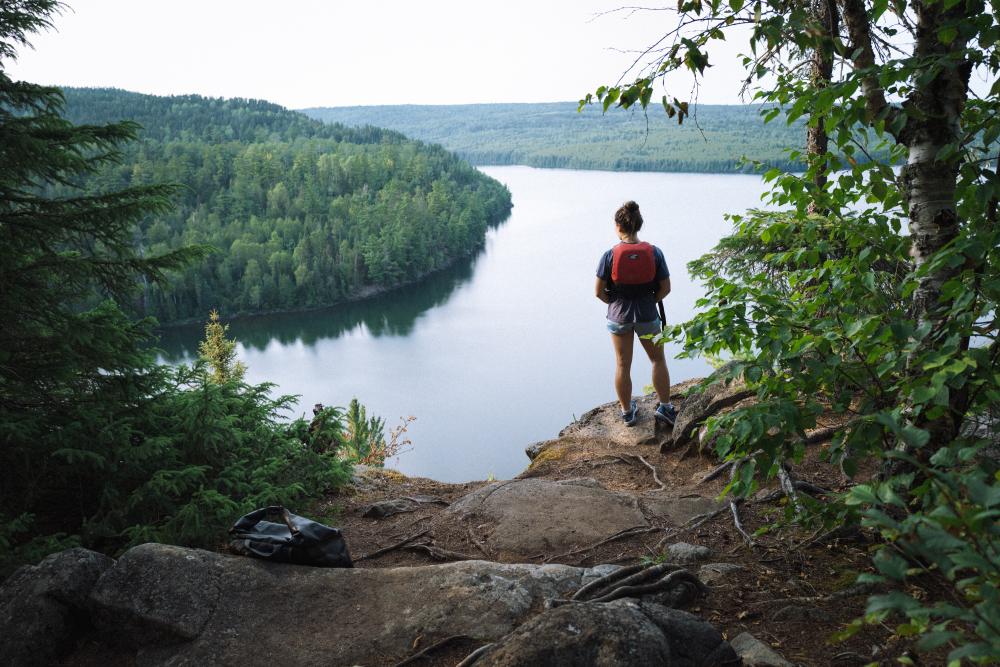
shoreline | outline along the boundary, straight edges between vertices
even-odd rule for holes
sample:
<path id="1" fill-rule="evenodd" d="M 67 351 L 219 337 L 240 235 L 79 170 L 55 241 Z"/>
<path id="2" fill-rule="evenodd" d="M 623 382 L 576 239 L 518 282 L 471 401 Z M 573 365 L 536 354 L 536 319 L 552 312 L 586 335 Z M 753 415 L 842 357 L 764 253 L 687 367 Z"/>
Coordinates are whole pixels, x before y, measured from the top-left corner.
<path id="1" fill-rule="evenodd" d="M 348 297 L 322 305 L 272 309 L 268 310 L 247 312 L 241 311 L 234 314 L 220 314 L 220 320 L 225 323 L 240 320 L 249 320 L 254 318 L 321 311 L 345 304 L 361 302 L 402 288 L 413 287 L 429 277 L 452 268 L 460 260 L 473 258 L 485 248 L 485 239 L 470 252 L 451 258 L 443 265 L 431 271 L 416 275 L 413 280 L 389 286 L 367 285 Z M 187 318 L 163 323 L 158 321 L 154 331 L 175 330 L 204 326 L 205 319 L 199 318 Z M 488 225 L 489 230 L 504 223 L 511 216 L 509 212 L 503 220 Z"/>

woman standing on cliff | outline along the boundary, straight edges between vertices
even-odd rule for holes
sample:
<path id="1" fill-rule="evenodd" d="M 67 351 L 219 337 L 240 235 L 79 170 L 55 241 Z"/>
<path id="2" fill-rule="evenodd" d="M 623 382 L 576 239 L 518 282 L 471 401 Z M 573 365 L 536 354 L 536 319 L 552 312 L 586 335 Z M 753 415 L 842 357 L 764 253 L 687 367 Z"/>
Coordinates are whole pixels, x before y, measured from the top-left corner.
<path id="1" fill-rule="evenodd" d="M 657 247 L 639 240 L 637 235 L 643 223 L 638 204 L 629 200 L 616 211 L 614 219 L 620 243 L 604 253 L 597 268 L 596 297 L 608 305 L 607 326 L 610 332 L 617 360 L 615 387 L 622 411 L 622 417 L 626 426 L 632 426 L 637 422 L 638 403 L 632 399 L 631 367 L 635 336 L 639 337 L 640 343 L 652 363 L 652 382 L 659 400 L 654 416 L 658 420 L 673 426 L 677 413 L 670 401 L 669 375 L 663 348 L 644 336 L 660 333 L 663 325 L 658 316 L 656 305 L 671 291 L 669 274 L 662 251 Z"/>

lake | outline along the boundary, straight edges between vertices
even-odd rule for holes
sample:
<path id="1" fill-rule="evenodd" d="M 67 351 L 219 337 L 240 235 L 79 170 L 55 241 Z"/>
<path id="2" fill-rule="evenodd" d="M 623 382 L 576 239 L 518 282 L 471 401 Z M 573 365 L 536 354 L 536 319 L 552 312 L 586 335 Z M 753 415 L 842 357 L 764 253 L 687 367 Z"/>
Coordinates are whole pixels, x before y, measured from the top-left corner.
<path id="1" fill-rule="evenodd" d="M 665 301 L 668 323 L 687 320 L 703 290 L 687 277 L 686 263 L 707 251 L 731 228 L 722 216 L 759 205 L 764 185 L 758 176 L 584 171 L 505 166 L 480 168 L 510 188 L 514 206 L 509 219 L 488 233 L 483 251 L 413 286 L 363 301 L 316 311 L 239 319 L 231 323 L 230 335 L 239 341 L 239 356 L 248 366 L 247 381 L 277 383 L 276 392 L 302 396 L 294 416 L 310 412 L 314 403 L 344 406 L 355 396 L 374 414 L 386 418 L 386 432 L 404 416 L 416 416 L 407 433 L 413 448 L 386 464 L 407 474 L 452 482 L 515 476 L 527 465 L 525 446 L 551 437 L 585 411 L 613 399 L 614 356 L 604 316 L 607 307 L 593 296 L 596 266 L 602 253 L 616 242 L 612 215 L 625 199 L 637 200 L 645 221 L 640 237 L 661 247 L 671 272 L 672 292 Z M 202 332 L 197 326 L 164 331 L 161 343 L 167 363 L 187 362 L 194 358 Z M 667 354 L 672 384 L 711 371 L 705 360 L 671 360 L 678 350 L 668 346 Z M 636 393 L 649 383 L 650 365 L 637 343 L 632 377 Z"/>

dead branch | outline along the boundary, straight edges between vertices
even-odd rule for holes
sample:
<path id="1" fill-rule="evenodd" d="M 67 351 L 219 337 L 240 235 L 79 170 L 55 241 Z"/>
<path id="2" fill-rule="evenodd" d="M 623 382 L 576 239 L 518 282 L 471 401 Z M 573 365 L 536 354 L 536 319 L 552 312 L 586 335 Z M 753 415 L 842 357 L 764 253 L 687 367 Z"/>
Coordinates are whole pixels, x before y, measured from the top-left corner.
<path id="1" fill-rule="evenodd" d="M 413 541 L 429 533 L 431 529 L 426 529 L 418 533 L 412 535 L 392 545 L 375 551 L 369 554 L 364 554 L 355 558 L 354 562 L 378 557 L 390 552 L 401 548 Z"/>
<path id="2" fill-rule="evenodd" d="M 410 664 L 424 657 L 430 653 L 454 641 L 462 639 L 473 639 L 467 635 L 452 635 L 441 640 L 414 654 L 395 664 L 394 667 L 402 667 Z"/>
<path id="3" fill-rule="evenodd" d="M 479 560 L 474 556 L 436 547 L 429 543 L 420 543 L 418 544 L 410 544 L 402 546 L 401 549 L 409 551 L 421 552 L 426 554 L 435 560 L 442 561 L 467 560 Z"/>
<path id="4" fill-rule="evenodd" d="M 754 546 L 754 541 L 744 528 L 740 519 L 737 499 L 730 496 L 728 504 L 731 512 L 735 528 L 743 538 L 747 546 Z M 749 458 L 749 456 L 741 459 L 730 468 L 730 484 L 732 484 L 739 469 L 743 462 Z"/>
<path id="5" fill-rule="evenodd" d="M 423 498 L 415 497 L 403 496 L 403 499 L 411 501 L 418 504 L 439 504 L 445 506 L 451 505 L 450 503 L 440 498 L 432 497 L 427 497 Z"/>
<path id="6" fill-rule="evenodd" d="M 667 539 L 675 538 L 700 526 L 728 510 L 724 505 L 722 508 L 710 512 L 695 516 L 685 524 L 667 533 L 657 544 L 655 549 L 659 550 Z"/>
<path id="7" fill-rule="evenodd" d="M 729 507 L 733 518 L 734 524 L 737 530 L 741 535 L 748 546 L 753 546 L 755 543 L 751 535 L 749 535 L 743 526 L 739 515 L 738 504 L 735 499 L 731 497 L 729 500 Z"/>
<path id="8" fill-rule="evenodd" d="M 455 666 L 457 667 L 470 667 L 490 649 L 494 646 L 494 643 L 489 643 L 472 652 L 464 659 Z"/>
<path id="9" fill-rule="evenodd" d="M 785 467 L 783 461 L 778 467 L 778 476 L 780 485 L 784 493 L 792 504 L 795 510 L 796 514 L 802 514 L 804 509 L 796 491 L 794 483 Z"/>
<path id="10" fill-rule="evenodd" d="M 810 596 L 786 598 L 759 601 L 746 603 L 750 608 L 754 608 L 766 606 L 770 604 L 785 603 L 819 603 L 835 601 L 864 595 L 868 595 L 873 592 L 876 588 L 875 584 L 867 583 L 860 583 L 824 596 Z"/>
<path id="11" fill-rule="evenodd" d="M 699 481 L 697 485 L 700 485 L 717 478 L 728 469 L 732 467 L 733 471 L 737 470 L 744 462 L 764 452 L 761 450 L 756 450 L 750 454 L 738 459 L 733 459 L 725 462 L 714 469 Z M 734 477 L 731 473 L 731 479 Z"/>
<path id="12" fill-rule="evenodd" d="M 544 559 L 543 562 L 547 563 L 555 559 L 571 556 L 586 552 L 616 540 L 656 531 L 663 529 L 655 526 L 636 526 L 623 530 L 586 547 L 582 547 L 563 553 L 550 556 Z"/>
<path id="13" fill-rule="evenodd" d="M 487 548 L 481 541 L 476 538 L 471 527 L 467 527 L 467 533 L 470 539 L 473 543 L 487 558 L 492 560 L 493 557 L 491 553 Z"/>
<path id="14" fill-rule="evenodd" d="M 818 486 L 803 480 L 795 480 L 793 483 L 794 488 L 812 496 L 822 496 L 831 494 L 829 490 Z"/>
<path id="15" fill-rule="evenodd" d="M 658 485 L 660 490 L 665 490 L 666 486 L 659 477 L 656 468 L 648 462 L 641 456 L 635 457 L 648 468 L 649 468 L 652 473 L 654 480 Z"/>

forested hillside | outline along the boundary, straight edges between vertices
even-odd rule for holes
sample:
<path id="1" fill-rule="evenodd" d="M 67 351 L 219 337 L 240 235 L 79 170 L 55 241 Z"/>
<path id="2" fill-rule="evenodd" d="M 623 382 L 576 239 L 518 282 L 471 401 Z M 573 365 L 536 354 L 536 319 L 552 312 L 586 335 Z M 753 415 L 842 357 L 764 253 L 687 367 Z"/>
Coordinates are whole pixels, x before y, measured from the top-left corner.
<path id="1" fill-rule="evenodd" d="M 791 127 L 778 120 L 765 125 L 755 105 L 698 105 L 695 116 L 679 125 L 660 110 L 651 108 L 647 118 L 640 112 L 602 114 L 599 105 L 585 107 L 579 114 L 576 102 L 556 103 L 512 104 L 364 106 L 304 109 L 303 113 L 326 122 L 355 126 L 369 125 L 389 128 L 421 140 L 439 143 L 476 165 L 521 164 L 542 167 L 619 170 L 727 173 L 748 170 L 740 161 L 744 157 L 787 169 L 800 170 L 801 164 L 789 160 L 785 148 L 804 145 L 804 132 L 798 122 Z"/>
<path id="2" fill-rule="evenodd" d="M 482 243 L 487 226 L 502 221 L 511 207 L 509 191 L 440 147 L 411 140 L 394 131 L 323 124 L 263 100 L 213 99 L 198 96 L 158 97 L 108 89 L 65 89 L 67 118 L 75 123 L 104 123 L 127 119 L 141 124 L 140 140 L 124 148 L 124 160 L 87 179 L 84 187 L 93 192 L 154 183 L 180 183 L 174 211 L 142 221 L 134 239 L 144 253 L 155 254 L 187 244 L 211 244 L 218 252 L 188 268 L 167 287 L 146 286 L 134 305 L 140 313 L 155 315 L 163 322 L 202 317 L 215 307 L 226 315 L 327 305 L 372 290 L 410 282 L 472 252 Z"/>

